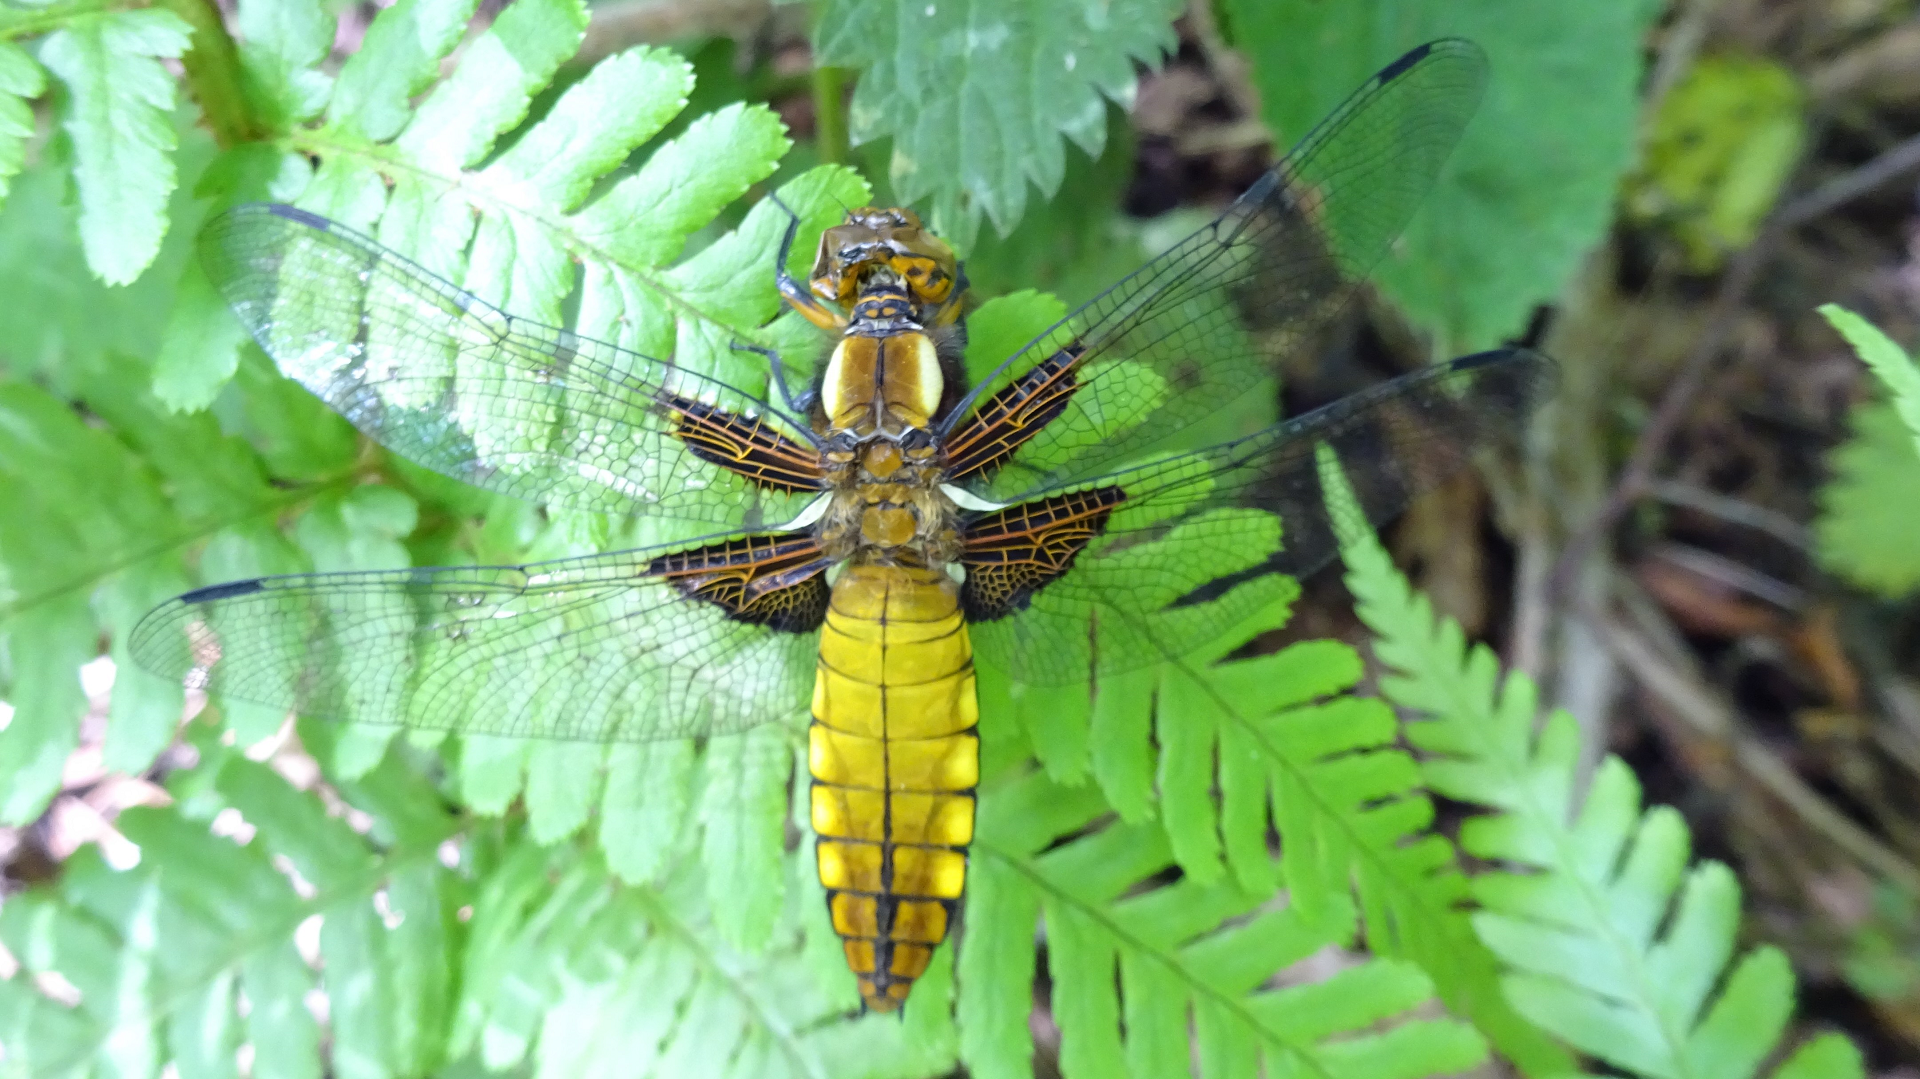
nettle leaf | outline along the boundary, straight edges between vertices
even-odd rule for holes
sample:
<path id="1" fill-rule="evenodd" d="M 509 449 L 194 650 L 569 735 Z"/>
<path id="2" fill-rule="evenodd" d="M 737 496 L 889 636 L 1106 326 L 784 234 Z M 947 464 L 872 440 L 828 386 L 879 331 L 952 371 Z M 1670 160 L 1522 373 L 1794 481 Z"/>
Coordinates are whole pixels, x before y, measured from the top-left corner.
<path id="1" fill-rule="evenodd" d="M 1328 4 L 1297 0 L 1226 0 L 1235 42 L 1251 59 L 1265 119 L 1282 144 L 1294 141 L 1379 65 L 1415 45 L 1442 36 L 1466 37 L 1485 47 L 1493 73 L 1485 99 L 1437 186 L 1376 275 L 1388 294 L 1441 339 L 1437 354 L 1450 355 L 1488 347 L 1522 327 L 1535 304 L 1551 300 L 1610 223 L 1619 180 L 1633 160 L 1644 30 L 1662 9 L 1656 4 L 1541 5 L 1519 0 L 1464 5 L 1435 0 L 1388 0 L 1367 4 Z"/>
<path id="2" fill-rule="evenodd" d="M 91 270 L 108 284 L 128 284 L 152 262 L 167 227 L 166 205 L 177 178 L 172 154 L 177 144 L 173 118 L 174 80 L 161 61 L 179 58 L 188 48 L 190 29 L 181 18 L 160 8 L 86 14 L 71 20 L 41 43 L 40 59 L 67 90 L 61 125 L 72 143 L 81 205 L 80 233 Z"/>
<path id="3" fill-rule="evenodd" d="M 929 3 L 866 4 L 850 0 L 831 0 L 823 6 L 814 35 L 818 63 L 861 68 L 850 108 L 850 135 L 857 144 L 888 136 L 892 139 L 891 180 L 899 199 L 929 206 L 932 226 L 963 250 L 971 246 L 983 213 L 1004 236 L 1024 215 L 1030 182 L 1046 197 L 1058 189 L 1066 167 L 1063 135 L 1097 158 L 1106 139 L 1106 99 L 1130 104 L 1135 84 L 1135 64 L 1156 64 L 1176 44 L 1170 23 L 1183 6 L 1171 0 L 1085 0 L 1039 5 L 1003 0 L 941 0 Z"/>
<path id="4" fill-rule="evenodd" d="M 1566 1043 L 1631 1074 L 1666 1079 L 1750 1076 L 1775 1049 L 1793 1009 L 1794 979 L 1785 955 L 1771 946 L 1756 947 L 1734 961 L 1740 918 L 1740 889 L 1728 867 L 1708 860 L 1689 868 L 1689 835 L 1679 814 L 1666 806 L 1643 810 L 1639 783 L 1626 763 L 1609 755 L 1583 790 L 1577 774 L 1582 739 L 1572 714 L 1556 710 L 1537 732 L 1535 685 L 1521 674 L 1501 678 L 1493 652 L 1483 646 L 1468 647 L 1458 623 L 1436 617 L 1429 599 L 1415 593 L 1356 514 L 1336 512 L 1351 587 L 1362 618 L 1376 634 L 1375 655 L 1392 673 L 1380 682 L 1387 699 L 1421 717 L 1406 726 L 1407 739 L 1424 754 L 1420 770 L 1435 792 L 1491 810 L 1463 826 L 1460 845 L 1468 854 L 1506 868 L 1484 872 L 1472 881 L 1474 930 L 1501 960 L 1501 986 L 1515 1010 Z M 1778 1078 L 1830 1067 L 1832 1076 L 1862 1076 L 1859 1054 L 1818 1038 L 1772 1074 Z M 1336 508 L 1353 504 L 1336 463 L 1323 458 L 1323 481 Z"/>

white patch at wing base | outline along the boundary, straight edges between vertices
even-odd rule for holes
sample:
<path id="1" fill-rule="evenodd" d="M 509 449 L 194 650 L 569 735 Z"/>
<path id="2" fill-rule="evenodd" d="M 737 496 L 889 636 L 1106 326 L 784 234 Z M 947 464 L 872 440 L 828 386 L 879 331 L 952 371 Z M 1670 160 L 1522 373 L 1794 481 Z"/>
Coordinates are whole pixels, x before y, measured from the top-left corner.
<path id="1" fill-rule="evenodd" d="M 957 486 L 950 484 L 942 484 L 939 489 L 957 506 L 964 509 L 982 512 L 991 512 L 1006 509 L 1009 503 L 998 503 L 983 499 Z"/>

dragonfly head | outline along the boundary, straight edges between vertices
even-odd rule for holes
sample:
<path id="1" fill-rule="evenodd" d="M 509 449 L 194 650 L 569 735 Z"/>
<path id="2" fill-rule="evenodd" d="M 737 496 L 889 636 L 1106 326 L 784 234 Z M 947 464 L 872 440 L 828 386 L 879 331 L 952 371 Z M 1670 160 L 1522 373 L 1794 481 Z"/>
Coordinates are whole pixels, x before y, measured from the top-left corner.
<path id="1" fill-rule="evenodd" d="M 913 211 L 897 208 L 864 207 L 850 211 L 842 224 L 824 231 L 809 280 L 809 287 L 819 299 L 842 304 L 851 303 L 875 271 L 887 271 L 900 281 L 917 307 L 942 304 L 951 296 L 957 277 L 957 261 L 950 247 L 926 229 Z"/>

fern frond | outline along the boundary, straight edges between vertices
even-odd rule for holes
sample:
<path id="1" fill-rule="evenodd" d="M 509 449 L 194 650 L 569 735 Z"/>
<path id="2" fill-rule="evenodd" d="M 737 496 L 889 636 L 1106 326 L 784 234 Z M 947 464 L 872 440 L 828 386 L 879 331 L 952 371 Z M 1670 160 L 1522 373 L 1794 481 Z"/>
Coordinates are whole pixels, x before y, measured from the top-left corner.
<path id="1" fill-rule="evenodd" d="M 168 204 L 176 183 L 174 152 L 179 138 L 172 114 L 176 88 L 165 62 L 181 60 L 188 51 L 192 27 L 177 14 L 163 9 L 112 10 L 104 4 L 13 7 L 0 14 L 0 202 L 7 196 L 11 178 L 23 169 L 35 128 L 31 102 L 47 93 L 50 75 L 65 91 L 58 99 L 60 124 L 72 151 L 73 179 L 79 195 L 78 231 L 89 270 L 107 285 L 124 285 L 136 280 L 153 261 L 169 226 Z M 13 43 L 21 38 L 44 34 L 35 55 Z"/>
<path id="2" fill-rule="evenodd" d="M 1863 318 L 1830 303 L 1820 309 L 1885 387 L 1887 401 L 1858 404 L 1851 414 L 1852 437 L 1832 452 L 1829 463 L 1834 475 L 1819 491 L 1821 512 L 1814 525 L 1821 563 L 1840 576 L 1887 596 L 1901 596 L 1920 585 L 1920 554 L 1912 540 L 1917 521 L 1913 509 L 1920 496 L 1920 368 L 1897 344 Z"/>
<path id="3" fill-rule="evenodd" d="M 984 790 L 959 966 L 962 1054 L 974 1075 L 1028 1075 L 1033 1047 L 1026 1020 L 1037 920 L 1044 923 L 1053 1016 L 1061 1030 L 1061 1066 L 1064 1075 L 1157 1077 L 1186 1074 L 1196 1054 L 1203 1074 L 1403 1077 L 1462 1070 L 1484 1058 L 1485 1044 L 1459 1021 L 1416 1017 L 1433 993 L 1432 981 L 1414 964 L 1385 958 L 1367 961 L 1315 982 L 1274 988 L 1273 975 L 1327 947 L 1353 944 L 1353 916 L 1344 890 L 1316 908 L 1292 899 L 1278 906 L 1271 887 L 1246 888 L 1231 874 L 1204 883 L 1189 874 L 1164 882 L 1180 866 L 1165 829 L 1107 820 L 1108 808 L 1092 786 L 1062 787 L 1040 772 L 1028 772 Z M 1370 711 L 1390 728 L 1385 711 L 1359 700 L 1275 710 L 1256 726 L 1286 741 L 1308 728 L 1331 729 Z M 1282 866 L 1262 849 L 1260 872 L 1273 880 Z M 1346 767 L 1339 749 L 1318 764 L 1330 772 Z M 1207 673 L 1261 674 L 1229 663 Z"/>
<path id="4" fill-rule="evenodd" d="M 1092 777 L 1108 804 L 1129 824 L 1159 819 L 1181 873 L 1203 886 L 1229 879 L 1247 894 L 1272 896 L 1285 884 L 1289 901 L 1307 920 L 1354 923 L 1356 903 L 1374 954 L 1419 963 L 1449 1007 L 1473 1020 L 1502 1052 L 1535 1074 L 1565 1071 L 1572 1058 L 1515 1013 L 1500 994 L 1494 957 L 1476 937 L 1459 905 L 1467 891 L 1447 840 L 1427 833 L 1433 813 L 1411 759 L 1393 746 L 1397 731 L 1389 713 L 1336 700 L 1323 720 L 1276 721 L 1275 714 L 1351 688 L 1360 676 L 1360 661 L 1348 648 L 1328 643 L 1300 646 L 1274 656 L 1215 666 L 1216 661 L 1253 637 L 1282 625 L 1296 586 L 1271 578 L 1242 587 L 1264 589 L 1260 614 L 1158 668 L 1043 690 L 1008 685 L 1002 672 L 982 667 L 979 682 L 984 775 L 991 776 L 1033 755 L 1055 783 L 1074 786 Z M 982 306 L 969 321 L 985 340 L 1029 340 L 1049 312 L 1048 297 L 1024 293 Z M 1268 857 L 1268 819 L 1281 833 L 1281 860 Z M 1193 587 L 1205 582 L 1207 567 L 1195 565 Z M 1251 594 L 1233 601 L 1256 610 Z"/>
<path id="5" fill-rule="evenodd" d="M 1741 893 L 1730 869 L 1711 860 L 1689 868 L 1689 835 L 1680 815 L 1665 806 L 1643 810 L 1639 783 L 1626 763 L 1608 756 L 1581 797 L 1576 782 L 1579 730 L 1571 714 L 1556 710 L 1536 733 L 1536 689 L 1524 675 L 1500 676 L 1494 654 L 1484 646 L 1468 647 L 1458 623 L 1437 618 L 1429 601 L 1414 591 L 1369 531 L 1336 508 L 1349 584 L 1362 618 L 1376 635 L 1375 656 L 1393 672 L 1380 683 L 1387 700 L 1421 717 L 1406 724 L 1407 739 L 1424 754 L 1419 768 L 1433 791 L 1495 811 L 1466 823 L 1459 839 L 1465 852 L 1508 867 L 1473 879 L 1474 930 L 1502 961 L 1502 990 L 1519 1014 L 1581 1051 L 1631 1073 L 1661 1079 L 1746 1079 L 1775 1048 L 1792 1010 L 1793 977 L 1784 954 L 1769 946 L 1755 947 L 1733 964 Z M 1773 1075 L 1860 1075 L 1860 1058 L 1839 1038 L 1813 1040 Z M 1351 505 L 1350 494 L 1330 457 L 1323 459 L 1322 481 L 1332 507 Z"/>
<path id="6" fill-rule="evenodd" d="M 774 170 L 790 144 L 776 115 L 763 105 L 736 104 L 696 119 L 675 137 L 650 144 L 684 108 L 692 85 L 692 67 L 668 50 L 640 47 L 604 59 L 529 122 L 535 96 L 579 45 L 587 16 L 579 0 L 520 0 L 465 46 L 459 66 L 435 87 L 441 61 L 461 41 L 473 0 L 415 0 L 379 12 L 362 47 L 331 81 L 316 70 L 332 31 L 325 19 L 242 22 L 255 111 L 273 129 L 267 141 L 235 150 L 215 168 L 213 188 L 224 203 L 272 196 L 344 222 L 512 312 L 655 356 L 753 392 L 768 386 L 767 364 L 732 350 L 734 341 L 758 342 L 804 358 L 817 350 L 817 330 L 781 307 L 771 271 L 786 214 L 763 199 L 730 231 L 716 224 L 721 213 Z M 690 745 L 634 749 L 468 737 L 459 754 L 459 788 L 470 806 L 496 814 L 523 799 L 534 839 L 556 843 L 582 829 L 598 809 L 609 866 L 636 882 L 660 871 L 688 813 L 697 807 L 717 915 L 731 940 L 750 949 L 766 938 L 781 903 L 779 808 L 791 765 L 778 731 L 712 739 L 702 770 Z M 203 407 L 234 371 L 233 352 L 201 347 L 232 319 L 192 268 L 155 387 L 178 407 Z M 649 522 L 616 529 L 600 518 L 558 514 L 509 560 L 559 557 L 676 538 L 675 526 Z M 830 166 L 804 172 L 778 191 L 813 233 L 868 198 L 867 185 L 848 169 Z M 349 778 L 380 761 L 393 732 L 354 729 L 328 762 Z M 706 245 L 682 258 L 697 233 Z"/>
<path id="7" fill-rule="evenodd" d="M 1920 367 L 1907 352 L 1873 325 L 1853 312 L 1834 304 L 1824 304 L 1818 310 L 1847 341 L 1887 390 L 1891 402 L 1914 441 L 1916 450 L 1920 452 Z"/>
<path id="8" fill-rule="evenodd" d="M 507 840 L 475 903 L 451 1048 L 497 1071 L 530 1066 L 536 1078 L 706 1076 L 906 1079 L 944 1071 L 953 1065 L 956 1037 L 948 1011 L 952 964 L 937 961 L 917 990 L 904 1018 L 874 1016 L 847 1022 L 858 1001 L 830 928 L 818 914 L 824 905 L 808 849 L 797 850 L 780 865 L 791 893 L 758 954 L 748 955 L 727 944 L 731 931 L 714 916 L 699 860 L 681 858 L 653 885 L 621 886 L 599 856 L 570 845 L 542 846 L 526 837 Z"/>
<path id="9" fill-rule="evenodd" d="M 1069 1076 L 1185 1074 L 1189 1023 L 1207 1074 L 1407 1075 L 1464 1067 L 1485 1052 L 1478 1035 L 1453 1022 L 1410 1022 L 1405 1013 L 1440 989 L 1474 1003 L 1465 1010 L 1542 1067 L 1567 1060 L 1499 1000 L 1492 961 L 1454 905 L 1465 892 L 1444 839 L 1422 835 L 1431 817 L 1413 762 L 1395 747 L 1394 717 L 1376 702 L 1342 696 L 1361 673 L 1358 658 L 1342 645 L 1318 641 L 1253 659 L 1216 663 L 1235 644 L 1284 622 L 1293 590 L 1279 587 L 1259 615 L 1178 664 L 1097 685 L 1094 709 L 1105 760 L 1097 786 L 1018 769 L 984 789 L 960 960 L 962 1056 L 978 1075 L 1018 1074 L 1032 1052 L 1022 988 L 1034 963 L 1033 925 L 1044 923 L 1064 1073 Z M 1264 988 L 1277 971 L 1325 946 L 1353 944 L 1364 910 L 1367 943 L 1379 958 L 1322 984 L 1276 990 Z M 1115 775 L 1153 775 L 1160 823 L 1109 820 L 1101 790 Z M 1089 720 L 1084 686 L 1077 711 L 1064 693 L 1047 714 L 1028 710 L 1024 731 L 1040 744 L 1066 711 L 1077 728 Z M 982 720 L 1021 708 L 1005 686 L 982 671 Z M 1267 847 L 1269 814 L 1282 838 L 1277 859 Z M 1394 1022 L 1386 1032 L 1357 1033 L 1383 1020 Z M 1458 991 L 1484 981 L 1480 997 Z"/>
<path id="10" fill-rule="evenodd" d="M 825 922 L 808 852 L 797 851 L 779 866 L 803 899 L 777 911 L 766 950 L 750 957 L 730 947 L 711 910 L 699 860 L 681 858 L 656 886 L 621 886 L 597 853 L 486 827 L 463 834 L 433 787 L 395 757 L 339 792 L 351 809 L 342 817 L 268 767 L 221 745 L 212 727 L 194 727 L 200 766 L 173 776 L 174 807 L 129 809 L 117 823 L 142 852 L 136 867 L 115 872 L 90 847 L 69 862 L 59 886 L 28 891 L 0 906 L 0 942 L 19 968 L 0 984 L 0 1075 L 152 1074 L 169 1061 L 185 1076 L 236 1075 L 248 1065 L 253 1076 L 426 1075 L 466 1057 L 493 1069 L 527 1067 L 538 1077 L 738 1076 L 742 1079 L 914 1079 L 952 1067 L 957 1039 L 949 1014 L 951 963 L 937 963 L 924 980 L 903 1024 L 892 1017 L 845 1018 L 856 999 Z M 331 727 L 302 726 L 322 749 Z"/>
<path id="11" fill-rule="evenodd" d="M 1016 717 L 1053 780 L 1078 783 L 1088 768 L 1068 769 L 1060 762 L 1088 761 L 1101 790 L 1129 822 L 1157 816 L 1173 862 L 1195 886 L 1231 887 L 1246 895 L 1274 896 L 1284 884 L 1290 910 L 1331 937 L 1355 935 L 1357 916 L 1374 955 L 1418 964 L 1450 1008 L 1474 1021 L 1502 1052 L 1533 1073 L 1551 1074 L 1570 1066 L 1570 1057 L 1516 1014 L 1500 993 L 1494 956 L 1476 937 L 1460 905 L 1468 890 L 1447 840 L 1428 832 L 1433 812 L 1412 759 L 1394 746 L 1398 728 L 1386 708 L 1344 697 L 1309 703 L 1350 689 L 1362 671 L 1356 654 L 1331 641 L 1299 645 L 1271 656 L 1208 666 L 1240 643 L 1283 622 L 1293 590 L 1270 582 L 1272 603 L 1259 617 L 1163 668 L 1099 682 L 1089 709 L 1086 687 L 1016 695 L 985 670 L 980 681 L 983 738 L 1019 744 L 993 718 L 1003 711 Z M 1268 856 L 1268 819 L 1282 838 L 1278 862 Z M 963 977 L 963 1005 L 974 989 Z"/>
<path id="12" fill-rule="evenodd" d="M 90 847 L 68 862 L 59 886 L 14 896 L 0 911 L 0 939 L 22 968 L 0 986 L 0 1038 L 8 1049 L 0 1073 L 37 1076 L 90 1073 L 149 1075 L 169 1060 L 191 1075 L 234 1074 L 242 1045 L 250 1045 L 254 1075 L 319 1075 L 321 1039 L 328 1037 L 341 1074 L 418 1074 L 439 1067 L 451 987 L 454 911 L 462 885 L 435 857 L 454 829 L 431 787 L 397 762 L 368 776 L 352 794 L 370 814 L 372 834 L 363 836 L 267 766 L 225 749 L 205 726 L 197 728 L 201 767 L 174 776 L 175 807 L 127 809 L 116 824 L 142 851 L 139 865 L 117 873 Z M 308 997 L 323 988 L 330 1004 L 323 1023 L 310 1009 Z"/>
<path id="13" fill-rule="evenodd" d="M 85 405 L 86 418 L 72 404 L 26 382 L 13 382 L 0 389 L 0 499 L 10 508 L 0 516 L 0 576 L 8 581 L 0 623 L 13 662 L 4 694 L 14 707 L 13 719 L 0 734 L 0 820 L 21 825 L 37 818 L 57 791 L 64 762 L 76 743 L 86 703 L 74 670 L 96 656 L 103 631 L 116 643 L 109 653 L 118 663 L 125 634 L 148 607 L 189 584 L 181 548 L 196 541 L 211 541 L 214 558 L 242 537 L 288 548 L 270 527 L 275 516 L 314 489 L 294 495 L 273 485 L 260 455 L 242 440 L 223 434 L 213 416 L 171 416 L 140 391 L 142 368 L 110 353 L 68 371 L 68 393 Z M 128 665 L 117 680 L 108 722 L 105 764 L 118 771 L 143 772 L 172 739 L 183 706 L 181 687 L 142 677 Z"/>

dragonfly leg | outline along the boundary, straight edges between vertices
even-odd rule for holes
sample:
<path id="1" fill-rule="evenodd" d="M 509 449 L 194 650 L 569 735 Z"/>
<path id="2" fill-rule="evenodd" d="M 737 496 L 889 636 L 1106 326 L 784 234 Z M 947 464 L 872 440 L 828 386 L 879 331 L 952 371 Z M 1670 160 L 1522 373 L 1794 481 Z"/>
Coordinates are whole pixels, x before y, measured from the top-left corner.
<path id="1" fill-rule="evenodd" d="M 732 350 L 755 353 L 762 356 L 768 360 L 773 381 L 787 406 L 795 415 L 803 417 L 809 414 L 817 395 L 809 389 L 797 397 L 789 390 L 784 371 L 784 365 L 778 352 L 774 349 L 738 342 L 731 344 Z"/>
<path id="2" fill-rule="evenodd" d="M 789 218 L 776 258 L 776 285 L 783 300 L 803 317 L 823 329 L 837 332 L 845 329 L 846 318 L 822 304 L 805 289 L 788 271 L 789 258 L 801 221 L 800 217 L 776 195 L 770 193 L 769 197 Z"/>

